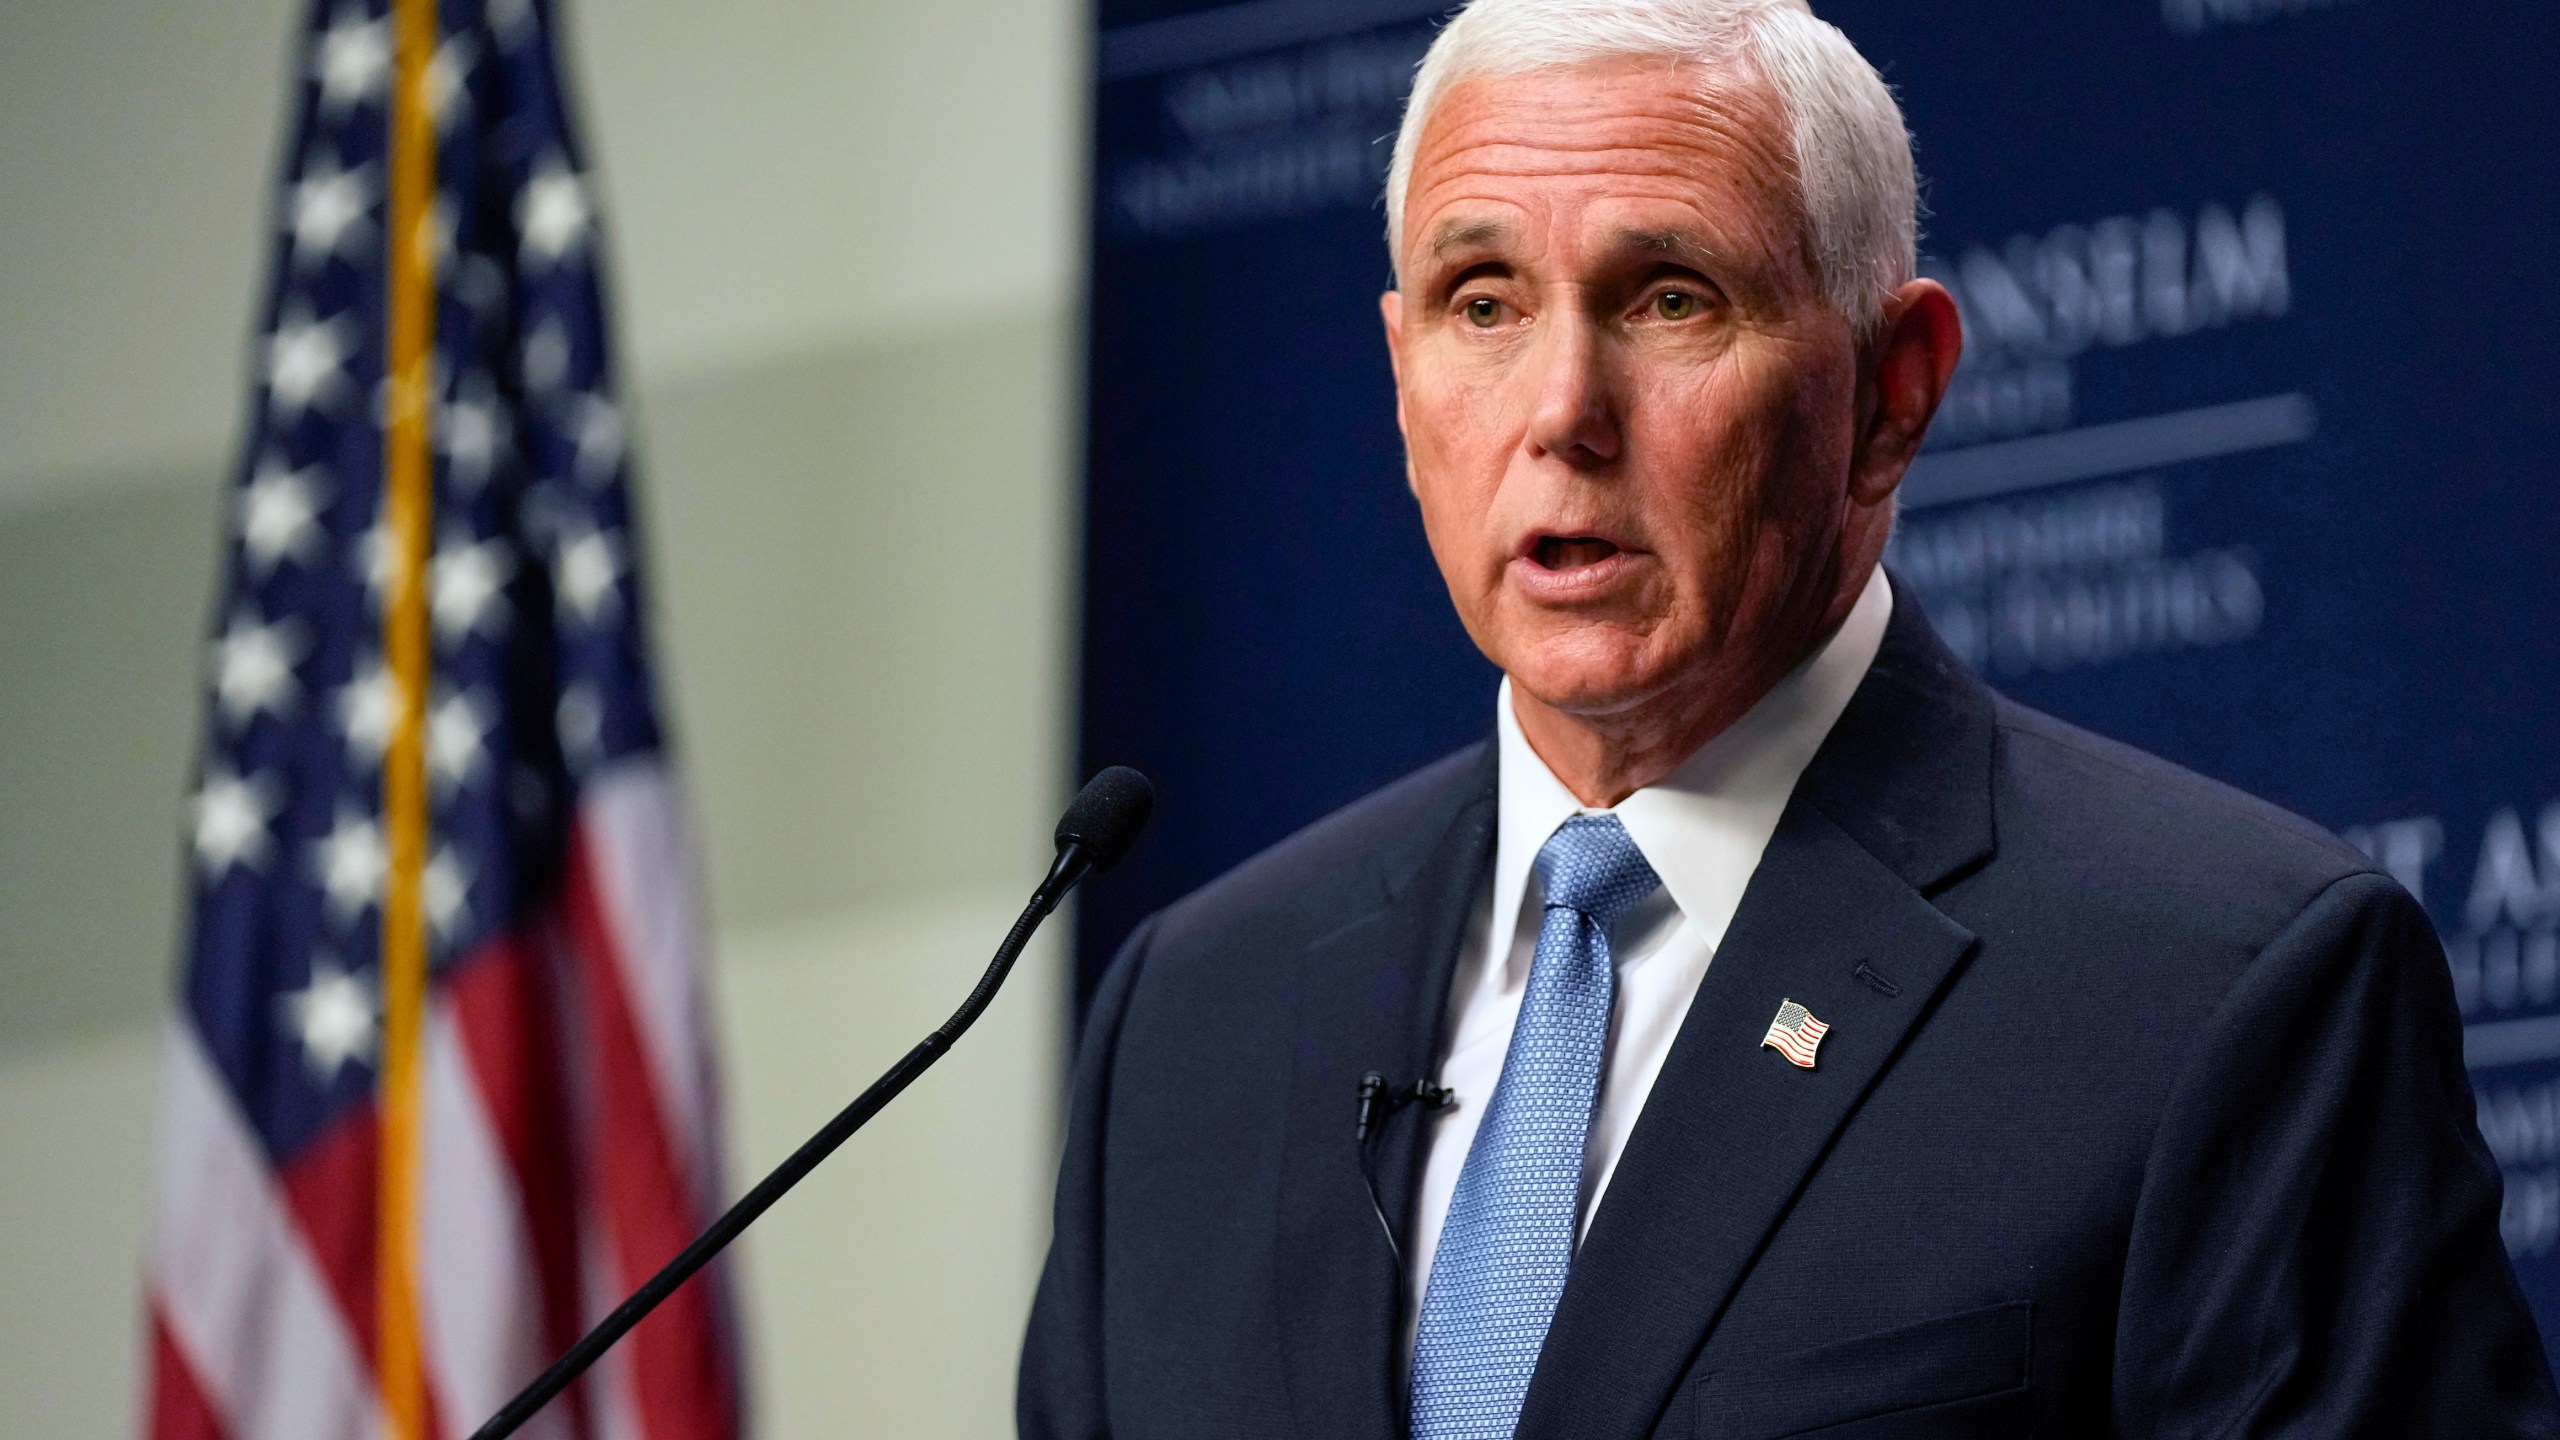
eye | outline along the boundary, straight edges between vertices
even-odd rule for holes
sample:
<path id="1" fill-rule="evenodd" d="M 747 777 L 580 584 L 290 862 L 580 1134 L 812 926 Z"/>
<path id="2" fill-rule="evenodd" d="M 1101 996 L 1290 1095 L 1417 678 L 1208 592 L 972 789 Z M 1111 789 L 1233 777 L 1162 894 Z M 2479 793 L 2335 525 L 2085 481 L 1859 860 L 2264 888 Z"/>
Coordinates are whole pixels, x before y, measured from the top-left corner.
<path id="1" fill-rule="evenodd" d="M 1479 328 L 1490 328 L 1500 321 L 1501 303 L 1489 296 L 1478 296 L 1467 301 L 1463 307 L 1463 312 L 1470 323 Z"/>
<path id="2" fill-rule="evenodd" d="M 1696 314 L 1700 306 L 1699 298 L 1686 291 L 1667 290 L 1655 296 L 1651 307 L 1658 317 L 1667 321 L 1680 321 L 1688 319 Z"/>

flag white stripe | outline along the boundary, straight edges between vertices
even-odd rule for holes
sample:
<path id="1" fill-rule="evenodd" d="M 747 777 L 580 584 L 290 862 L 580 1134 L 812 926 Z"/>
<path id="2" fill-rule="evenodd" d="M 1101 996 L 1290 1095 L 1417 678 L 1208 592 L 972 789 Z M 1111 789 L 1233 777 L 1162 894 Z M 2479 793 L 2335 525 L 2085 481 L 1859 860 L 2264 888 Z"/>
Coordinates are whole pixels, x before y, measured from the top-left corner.
<path id="1" fill-rule="evenodd" d="M 598 1359 L 585 1382 L 596 1440 L 648 1440 L 629 1348 L 616 1346 Z M 580 1270 L 587 1324 L 600 1321 L 625 1298 L 612 1279 L 618 1272 L 603 1215 L 590 1211 L 581 1223 L 579 1241 L 582 1253 Z"/>
<path id="2" fill-rule="evenodd" d="M 245 1440 L 337 1440 L 379 1433 L 381 1420 L 366 1365 L 252 1133 L 190 1024 L 180 1017 L 169 1025 L 162 1081 L 151 1288 L 171 1334 L 229 1435 Z"/>
<path id="3" fill-rule="evenodd" d="M 665 768 L 652 760 L 618 766 L 590 778 L 581 807 L 600 899 L 660 1099 L 675 1154 L 694 1184 L 697 1205 L 714 1203 L 719 1156 L 709 1152 L 713 1096 L 707 1031 L 702 932 L 680 799 Z"/>
<path id="4" fill-rule="evenodd" d="M 440 997 L 430 1008 L 425 1050 L 425 1177 L 421 1223 L 420 1304 L 427 1364 L 450 1431 L 466 1435 L 546 1364 L 541 1327 L 542 1299 L 519 1178 L 502 1148 L 450 1002 Z M 520 1433 L 531 1439 L 570 1434 L 565 1406 L 535 1416 Z"/>

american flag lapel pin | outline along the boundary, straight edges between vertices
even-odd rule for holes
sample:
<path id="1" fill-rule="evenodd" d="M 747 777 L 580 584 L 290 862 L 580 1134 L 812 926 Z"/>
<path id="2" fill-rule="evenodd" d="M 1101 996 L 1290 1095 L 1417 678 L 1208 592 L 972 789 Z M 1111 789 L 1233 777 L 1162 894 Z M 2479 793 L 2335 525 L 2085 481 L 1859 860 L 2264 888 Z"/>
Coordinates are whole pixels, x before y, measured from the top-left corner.
<path id="1" fill-rule="evenodd" d="M 1830 1028 L 1793 999 L 1783 999 L 1775 1017 L 1761 1043 L 1764 1048 L 1773 1048 L 1796 1066 L 1809 1069 L 1815 1067 L 1818 1047 Z"/>

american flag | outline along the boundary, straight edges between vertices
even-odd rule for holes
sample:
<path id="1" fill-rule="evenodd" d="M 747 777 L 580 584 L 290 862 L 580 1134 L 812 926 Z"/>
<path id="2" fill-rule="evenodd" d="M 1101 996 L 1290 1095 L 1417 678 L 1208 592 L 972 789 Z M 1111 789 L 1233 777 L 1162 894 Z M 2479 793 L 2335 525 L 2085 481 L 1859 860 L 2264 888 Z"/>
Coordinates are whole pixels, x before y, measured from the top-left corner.
<path id="1" fill-rule="evenodd" d="M 1790 999 L 1783 1000 L 1762 1043 L 1763 1048 L 1773 1048 L 1798 1067 L 1813 1068 L 1816 1064 L 1817 1049 L 1830 1027 L 1817 1019 L 1802 1005 Z"/>
<path id="2" fill-rule="evenodd" d="M 595 198 L 568 123 L 545 0 L 314 0 L 303 42 L 266 308 L 216 610 L 200 774 L 188 813 L 189 951 L 167 1046 L 147 1308 L 151 1369 L 144 1421 L 153 1440 L 431 1440 L 466 1434 L 692 1235 L 720 1199 L 717 1118 L 690 861 L 645 658 L 625 436 L 606 343 Z M 728 1440 L 741 1432 L 741 1382 L 726 1287 L 716 1268 L 687 1286 L 525 1434 L 629 1440 Z"/>

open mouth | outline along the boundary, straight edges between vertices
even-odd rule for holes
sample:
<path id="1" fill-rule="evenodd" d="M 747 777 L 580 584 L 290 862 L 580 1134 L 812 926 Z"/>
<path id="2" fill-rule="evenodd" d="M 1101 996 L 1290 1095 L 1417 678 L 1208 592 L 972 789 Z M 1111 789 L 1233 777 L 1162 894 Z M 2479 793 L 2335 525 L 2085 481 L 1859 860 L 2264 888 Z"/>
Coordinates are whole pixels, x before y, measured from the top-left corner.
<path id="1" fill-rule="evenodd" d="M 1540 568 L 1559 572 L 1577 570 L 1598 564 L 1621 553 L 1621 547 L 1609 540 L 1590 536 L 1540 536 L 1530 548 L 1529 557 Z"/>

